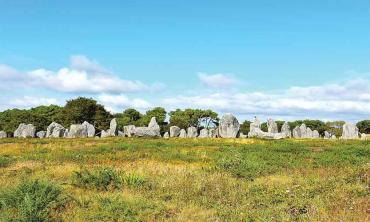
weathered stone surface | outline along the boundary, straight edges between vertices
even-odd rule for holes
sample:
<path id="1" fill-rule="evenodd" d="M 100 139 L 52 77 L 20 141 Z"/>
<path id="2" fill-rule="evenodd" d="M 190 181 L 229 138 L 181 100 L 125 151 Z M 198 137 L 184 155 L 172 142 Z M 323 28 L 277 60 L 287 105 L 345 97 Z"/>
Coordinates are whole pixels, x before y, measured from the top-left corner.
<path id="1" fill-rule="evenodd" d="M 118 131 L 118 136 L 121 137 L 125 137 L 125 136 L 124 132 L 120 131 Z"/>
<path id="2" fill-rule="evenodd" d="M 156 121 L 156 118 L 154 117 L 152 117 L 150 122 L 148 125 L 148 127 L 136 127 L 135 130 L 135 136 L 140 137 L 161 137 L 160 130 L 160 128 Z"/>
<path id="3" fill-rule="evenodd" d="M 263 131 L 260 129 L 261 125 L 261 124 L 258 118 L 256 117 L 255 117 L 253 122 L 250 123 L 250 133 L 249 131 L 248 136 L 249 138 L 258 137 L 261 135 L 262 135 Z"/>
<path id="4" fill-rule="evenodd" d="M 67 138 L 86 138 L 87 136 L 87 129 L 86 125 L 78 124 L 72 124 L 69 129 Z"/>
<path id="5" fill-rule="evenodd" d="M 331 137 L 331 133 L 327 132 L 329 131 L 324 131 L 324 139 L 330 139 Z"/>
<path id="6" fill-rule="evenodd" d="M 7 133 L 4 131 L 0 131 L 0 138 L 6 138 L 7 137 Z"/>
<path id="7" fill-rule="evenodd" d="M 69 132 L 69 130 L 67 129 L 65 129 L 63 137 L 66 138 L 68 138 Z"/>
<path id="8" fill-rule="evenodd" d="M 197 128 L 192 126 L 190 127 L 188 127 L 187 132 L 187 138 L 196 138 L 198 135 Z"/>
<path id="9" fill-rule="evenodd" d="M 182 129 L 181 128 L 180 133 L 179 137 L 182 138 L 186 138 L 187 136 L 186 130 L 185 129 Z"/>
<path id="10" fill-rule="evenodd" d="M 36 136 L 39 138 L 45 138 L 46 136 L 46 131 L 40 131 L 36 133 Z"/>
<path id="11" fill-rule="evenodd" d="M 95 137 L 95 133 L 96 131 L 94 126 L 86 121 L 85 120 L 82 124 L 82 127 L 83 125 L 86 129 L 87 133 L 87 137 L 91 138 Z"/>
<path id="12" fill-rule="evenodd" d="M 359 137 L 359 130 L 356 126 L 355 124 L 349 123 L 345 123 L 343 126 L 343 132 L 341 137 L 339 138 L 344 139 L 358 139 Z"/>
<path id="13" fill-rule="evenodd" d="M 140 137 L 160 137 L 157 132 L 153 130 L 148 127 L 136 127 L 135 130 L 135 136 Z"/>
<path id="14" fill-rule="evenodd" d="M 317 130 L 313 130 L 312 134 L 312 138 L 320 138 L 320 135 L 318 131 Z"/>
<path id="15" fill-rule="evenodd" d="M 168 139 L 169 137 L 169 133 L 167 132 L 166 131 L 163 137 L 163 138 Z"/>
<path id="16" fill-rule="evenodd" d="M 361 140 L 367 140 L 367 135 L 364 133 L 362 133 L 361 136 Z"/>
<path id="17" fill-rule="evenodd" d="M 55 122 L 52 122 L 47 128 L 46 137 L 58 138 L 63 137 L 64 137 L 64 136 L 66 129 L 61 125 Z"/>
<path id="18" fill-rule="evenodd" d="M 301 137 L 300 130 L 299 126 L 296 126 L 293 130 L 292 132 L 293 136 L 293 138 L 300 138 Z"/>
<path id="19" fill-rule="evenodd" d="M 245 133 L 240 132 L 239 137 L 240 138 L 247 138 L 247 135 L 243 134 Z"/>
<path id="20" fill-rule="evenodd" d="M 218 128 L 210 128 L 209 131 L 209 137 L 212 138 L 218 138 L 219 137 L 218 134 Z"/>
<path id="21" fill-rule="evenodd" d="M 35 137 L 36 132 L 36 128 L 31 124 L 27 124 L 21 123 L 14 133 L 14 137 L 19 138 L 24 138 L 31 137 L 31 138 Z"/>
<path id="22" fill-rule="evenodd" d="M 118 135 L 118 131 L 116 118 L 112 119 L 110 122 L 110 126 L 109 130 L 110 136 L 116 136 Z"/>
<path id="23" fill-rule="evenodd" d="M 106 130 L 102 130 L 101 133 L 101 138 L 104 138 L 112 136 L 111 135 L 110 130 L 104 131 Z"/>
<path id="24" fill-rule="evenodd" d="M 204 127 L 201 131 L 200 129 L 199 138 L 209 138 L 210 137 L 209 134 L 209 130 L 205 128 Z"/>
<path id="25" fill-rule="evenodd" d="M 306 135 L 304 135 L 304 138 L 313 138 L 313 132 L 308 126 L 306 129 Z"/>
<path id="26" fill-rule="evenodd" d="M 170 137 L 178 137 L 180 135 L 180 131 L 181 129 L 177 126 L 171 126 L 170 129 Z"/>
<path id="27" fill-rule="evenodd" d="M 278 133 L 278 127 L 276 123 L 273 119 L 269 118 L 267 121 L 268 132 L 271 133 Z"/>
<path id="28" fill-rule="evenodd" d="M 156 136 L 160 137 L 161 136 L 160 133 L 160 127 L 156 120 L 156 117 L 152 117 L 149 124 L 148 123 L 148 128 L 156 133 Z"/>
<path id="29" fill-rule="evenodd" d="M 289 122 L 284 122 L 284 124 L 283 124 L 281 129 L 281 133 L 284 133 L 285 134 L 287 138 L 289 138 L 293 135 L 291 135 L 290 127 L 288 123 Z"/>
<path id="30" fill-rule="evenodd" d="M 236 138 L 239 132 L 240 126 L 240 125 L 236 117 L 231 114 L 225 114 L 221 119 L 219 125 L 219 136 L 222 138 Z"/>
<path id="31" fill-rule="evenodd" d="M 303 122 L 300 127 L 299 125 L 300 138 L 307 138 L 307 128 L 305 124 Z"/>
<path id="32" fill-rule="evenodd" d="M 135 125 L 126 125 L 128 126 L 124 126 L 124 133 L 126 137 L 130 137 L 134 136 L 135 132 L 135 127 L 136 129 Z"/>
<path id="33" fill-rule="evenodd" d="M 331 139 L 336 139 L 336 135 L 333 134 L 331 137 Z"/>

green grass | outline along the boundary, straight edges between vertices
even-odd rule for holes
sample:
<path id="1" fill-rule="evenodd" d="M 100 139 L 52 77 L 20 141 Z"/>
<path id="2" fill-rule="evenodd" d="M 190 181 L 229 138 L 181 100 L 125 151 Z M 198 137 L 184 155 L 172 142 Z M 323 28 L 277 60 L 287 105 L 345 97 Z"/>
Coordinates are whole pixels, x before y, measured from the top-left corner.
<path id="1" fill-rule="evenodd" d="M 370 191 L 370 143 L 366 141 L 316 140 L 296 140 L 292 139 L 275 141 L 248 139 L 149 139 L 123 138 L 89 139 L 8 139 L 0 140 L 0 221 L 369 221 Z"/>

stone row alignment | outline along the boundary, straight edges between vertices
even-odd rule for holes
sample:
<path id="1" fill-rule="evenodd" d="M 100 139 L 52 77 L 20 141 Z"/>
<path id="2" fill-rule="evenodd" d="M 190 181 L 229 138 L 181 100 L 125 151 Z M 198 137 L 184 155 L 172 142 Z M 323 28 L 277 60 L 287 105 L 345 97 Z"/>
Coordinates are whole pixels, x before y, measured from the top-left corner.
<path id="1" fill-rule="evenodd" d="M 217 128 L 204 128 L 200 130 L 198 135 L 198 128 L 193 126 L 189 127 L 185 130 L 175 126 L 171 126 L 168 132 L 164 133 L 163 138 L 177 137 L 182 138 L 252 138 L 273 139 L 296 138 L 311 138 L 313 139 L 320 138 L 318 130 L 312 130 L 304 124 L 297 126 L 291 131 L 288 123 L 286 122 L 282 125 L 281 132 L 278 131 L 278 127 L 275 121 L 271 118 L 267 120 L 267 132 L 261 131 L 261 123 L 256 116 L 250 126 L 250 131 L 247 136 L 240 132 L 240 125 L 236 117 L 231 114 L 225 114 L 221 119 Z M 48 126 L 46 131 L 42 131 L 36 132 L 36 127 L 31 124 L 27 124 L 21 123 L 14 133 L 14 137 L 19 138 L 31 138 L 35 137 L 42 138 L 66 138 L 107 137 L 121 136 L 124 137 L 161 137 L 160 127 L 157 122 L 155 117 L 152 117 L 147 127 L 136 127 L 133 125 L 123 126 L 123 132 L 118 130 L 116 118 L 111 120 L 109 129 L 103 130 L 97 134 L 93 125 L 85 121 L 81 124 L 72 124 L 69 129 L 66 129 L 60 124 L 53 122 Z M 343 126 L 343 132 L 340 139 L 366 139 L 366 134 L 359 134 L 358 128 L 353 123 L 345 123 Z M 326 131 L 325 130 L 323 139 L 336 139 L 336 136 Z M 7 138 L 6 132 L 0 130 L 0 138 Z"/>

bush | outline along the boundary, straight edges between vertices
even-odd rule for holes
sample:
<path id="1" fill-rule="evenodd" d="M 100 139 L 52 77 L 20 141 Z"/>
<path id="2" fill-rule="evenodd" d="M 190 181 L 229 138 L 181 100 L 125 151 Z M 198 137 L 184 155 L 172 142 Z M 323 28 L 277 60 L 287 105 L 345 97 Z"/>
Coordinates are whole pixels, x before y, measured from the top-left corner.
<path id="1" fill-rule="evenodd" d="M 78 187 L 91 188 L 93 188 L 99 190 L 117 189 L 120 188 L 121 184 L 121 180 L 116 171 L 110 168 L 105 168 L 103 169 L 94 170 L 92 171 L 84 170 L 77 172 L 77 171 L 73 173 L 72 180 L 72 184 Z"/>
<path id="2" fill-rule="evenodd" d="M 0 195 L 0 208 L 3 213 L 2 215 L 9 218 L 3 218 L 7 221 L 37 222 L 44 221 L 52 221 L 58 219 L 53 216 L 53 212 L 55 212 L 66 205 L 68 198 L 62 195 L 62 193 L 60 189 L 51 183 L 47 182 L 41 182 L 37 180 L 36 181 L 26 182 L 20 183 L 17 187 L 7 190 L 3 191 Z M 8 214 L 4 213 L 8 211 Z"/>
<path id="3" fill-rule="evenodd" d="M 10 158 L 2 156 L 0 156 L 0 169 L 1 167 L 5 167 L 9 166 L 12 161 Z"/>
<path id="4" fill-rule="evenodd" d="M 132 187 L 137 188 L 142 186 L 146 183 L 146 179 L 142 176 L 134 173 L 133 174 L 129 174 L 124 177 L 123 180 L 124 184 L 128 186 L 128 187 Z"/>

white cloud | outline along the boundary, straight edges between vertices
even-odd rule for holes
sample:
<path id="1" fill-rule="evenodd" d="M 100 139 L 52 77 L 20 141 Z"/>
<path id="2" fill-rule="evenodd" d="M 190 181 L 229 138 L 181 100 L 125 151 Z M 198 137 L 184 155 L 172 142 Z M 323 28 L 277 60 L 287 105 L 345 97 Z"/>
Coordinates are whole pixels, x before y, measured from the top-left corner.
<path id="1" fill-rule="evenodd" d="M 154 106 L 149 102 L 143 99 L 137 98 L 131 99 L 126 96 L 127 95 L 119 94 L 121 95 L 101 94 L 103 95 L 99 95 L 97 99 L 100 103 L 105 105 L 107 109 L 113 112 L 120 112 L 125 109 L 128 108 L 134 108 L 140 110 L 144 110 Z"/>
<path id="2" fill-rule="evenodd" d="M 257 115 L 291 119 L 308 118 L 349 119 L 361 119 L 370 117 L 370 81 L 363 79 L 359 79 L 346 82 L 343 84 L 336 84 L 308 87 L 292 87 L 280 93 L 256 92 L 245 92 L 233 93 L 227 92 L 206 94 L 193 96 L 181 95 L 171 98 L 165 98 L 161 101 L 166 107 L 170 107 L 171 109 L 192 107 L 213 109 L 223 113 L 230 112 L 240 116 L 250 116 Z"/>
<path id="3" fill-rule="evenodd" d="M 17 98 L 9 100 L 9 103 L 7 104 L 8 108 L 30 108 L 42 105 L 52 105 L 50 104 L 60 105 L 60 103 L 57 99 L 53 98 L 38 97 L 32 96 L 23 96 L 25 97 Z"/>
<path id="4" fill-rule="evenodd" d="M 202 84 L 203 84 L 208 87 L 217 88 L 221 88 L 231 86 L 237 83 L 236 79 L 233 78 L 225 74 L 212 74 L 202 73 L 198 73 L 198 77 Z"/>
<path id="5" fill-rule="evenodd" d="M 116 75 L 112 74 L 104 68 L 84 56 L 71 56 L 71 64 L 69 68 L 65 67 L 55 71 L 48 70 L 43 68 L 29 71 L 19 74 L 20 72 L 8 66 L 2 65 L 0 67 L 0 79 L 3 81 L 10 81 L 10 78 L 17 76 L 17 85 L 25 85 L 28 87 L 40 87 L 60 92 L 79 93 L 121 93 L 158 90 L 162 88 L 164 84 L 156 83 L 149 85 L 142 82 L 123 79 Z"/>

